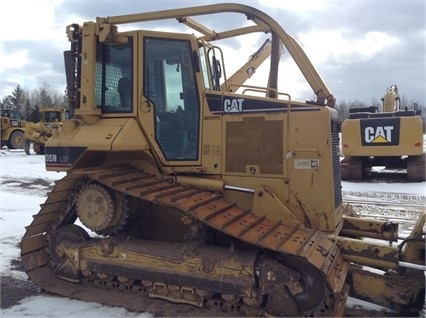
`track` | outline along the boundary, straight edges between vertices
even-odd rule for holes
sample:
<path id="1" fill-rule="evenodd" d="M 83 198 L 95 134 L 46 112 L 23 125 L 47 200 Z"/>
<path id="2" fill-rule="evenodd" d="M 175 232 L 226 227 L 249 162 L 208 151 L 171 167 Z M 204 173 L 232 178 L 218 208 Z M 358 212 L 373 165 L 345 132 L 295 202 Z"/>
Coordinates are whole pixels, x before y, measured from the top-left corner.
<path id="1" fill-rule="evenodd" d="M 426 169 L 425 165 L 426 155 L 424 152 L 423 155 L 417 156 L 413 156 L 403 159 L 399 157 L 390 157 L 384 161 L 384 159 L 380 157 L 371 158 L 367 157 L 357 157 L 347 156 L 341 160 L 341 176 L 342 180 L 365 180 L 380 179 L 388 181 L 395 180 L 401 180 L 411 182 L 420 182 L 425 181 Z"/>
<path id="2" fill-rule="evenodd" d="M 119 193 L 144 201 L 171 207 L 180 211 L 187 218 L 194 218 L 205 225 L 248 244 L 256 246 L 262 251 L 275 252 L 299 256 L 308 262 L 305 266 L 314 266 L 326 279 L 329 290 L 329 298 L 323 307 L 304 313 L 308 315 L 343 314 L 345 299 L 344 282 L 349 265 L 344 262 L 336 245 L 326 237 L 313 230 L 303 230 L 287 227 L 282 224 L 240 209 L 235 204 L 223 201 L 218 194 L 203 190 L 180 186 L 170 178 L 161 180 L 139 170 L 125 166 L 123 167 L 109 167 L 105 169 L 87 169 L 74 172 L 58 182 L 27 230 L 22 241 L 22 259 L 28 275 L 42 288 L 51 292 L 69 297 L 98 302 L 114 306 L 120 306 L 133 310 L 146 310 L 146 298 L 143 302 L 140 297 L 153 296 L 178 302 L 178 297 L 184 297 L 183 292 L 188 290 L 187 286 L 178 287 L 178 296 L 160 282 L 146 285 L 143 280 L 130 278 L 131 284 L 121 281 L 119 276 L 110 278 L 106 281 L 101 276 L 93 277 L 92 273 L 84 277 L 58 279 L 54 271 L 60 269 L 62 265 L 53 264 L 49 243 L 55 240 L 54 231 L 72 220 L 75 193 L 77 189 L 89 183 L 96 182 Z M 256 311 L 249 312 L 250 315 L 261 315 L 269 311 L 256 307 L 255 301 L 246 294 L 241 294 L 247 301 L 240 303 L 226 295 L 222 295 L 222 301 L 204 298 L 204 305 L 220 312 L 226 307 L 226 311 L 241 314 L 245 304 L 254 305 Z M 114 241 L 114 246 L 123 246 L 128 254 L 140 249 L 136 246 L 119 240 Z M 276 314 L 281 314 L 278 299 L 272 307 Z M 81 249 L 81 253 L 92 253 L 86 242 Z M 105 248 L 102 242 L 92 240 L 95 248 Z M 196 308 L 190 311 L 196 315 L 201 315 L 202 309 Z M 74 232 L 69 238 L 84 236 Z M 189 303 L 200 301 L 191 296 Z M 164 287 L 161 292 L 157 290 L 158 285 Z M 70 279 L 81 284 L 70 283 Z M 126 293 L 125 297 L 119 295 Z"/>

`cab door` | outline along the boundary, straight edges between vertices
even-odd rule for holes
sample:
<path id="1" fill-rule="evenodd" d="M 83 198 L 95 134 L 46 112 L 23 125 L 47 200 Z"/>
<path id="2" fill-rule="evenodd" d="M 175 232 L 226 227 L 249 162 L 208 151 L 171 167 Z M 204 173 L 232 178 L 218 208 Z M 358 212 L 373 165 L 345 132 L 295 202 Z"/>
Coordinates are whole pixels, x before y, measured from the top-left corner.
<path id="1" fill-rule="evenodd" d="M 187 35 L 174 34 L 172 39 L 155 32 L 145 32 L 140 34 L 139 41 L 141 49 L 139 58 L 141 62 L 140 79 L 142 96 L 138 111 L 138 115 L 144 130 L 155 152 L 164 165 L 169 166 L 200 165 L 200 99 L 197 81 L 201 79 L 201 75 L 199 71 L 195 38 Z"/>

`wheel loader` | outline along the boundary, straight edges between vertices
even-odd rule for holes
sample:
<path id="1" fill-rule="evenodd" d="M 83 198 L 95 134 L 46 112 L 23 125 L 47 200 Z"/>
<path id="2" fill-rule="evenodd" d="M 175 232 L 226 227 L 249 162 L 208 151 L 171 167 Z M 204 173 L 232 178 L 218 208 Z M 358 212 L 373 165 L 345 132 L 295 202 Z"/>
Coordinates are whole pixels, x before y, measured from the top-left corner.
<path id="1" fill-rule="evenodd" d="M 36 154 L 44 154 L 44 149 L 46 141 L 52 136 L 52 129 L 55 124 L 59 130 L 62 125 L 63 120 L 67 119 L 67 111 L 63 108 L 48 107 L 44 107 L 40 109 L 41 120 L 38 122 L 25 122 L 24 141 L 24 149 L 27 155 L 31 155 L 30 149 L 32 144 L 33 149 Z"/>
<path id="2" fill-rule="evenodd" d="M 24 147 L 24 129 L 25 121 L 21 119 L 20 114 L 18 110 L 11 109 L 1 110 L 1 147 L 6 146 L 10 149 L 20 149 Z"/>
<path id="3" fill-rule="evenodd" d="M 381 171 L 394 176 L 403 176 L 406 180 L 420 182 L 426 180 L 426 155 L 423 144 L 423 122 L 417 107 L 410 109 L 401 107 L 398 86 L 394 84 L 388 87 L 382 100 L 382 110 L 375 106 L 350 109 L 349 117 L 342 123 L 342 151 L 344 158 L 341 162 L 341 172 L 343 180 L 359 180 L 367 178 L 378 171 L 376 167 L 383 167 Z"/>
<path id="4" fill-rule="evenodd" d="M 69 25 L 66 29 L 71 49 L 64 53 L 71 119 L 64 121 L 62 129 L 55 130 L 45 146 L 45 162 L 47 171 L 64 171 L 67 175 L 57 182 L 24 234 L 21 244 L 21 258 L 27 274 L 43 290 L 60 295 L 159 315 L 210 316 L 344 316 L 348 295 L 402 312 L 419 312 L 424 305 L 424 231 L 425 213 L 420 217 L 410 235 L 401 241 L 396 223 L 361 218 L 342 198 L 339 150 L 339 123 L 333 96 L 296 40 L 268 15 L 252 7 L 239 4 L 218 4 L 117 16 L 99 17 L 94 21 Z M 295 101 L 289 92 L 278 88 L 279 65 L 284 48 L 296 63 L 315 94 L 315 101 Z M 239 46 L 239 37 L 259 39 L 260 49 L 232 74 L 227 74 L 225 45 Z M 262 61 L 268 61 L 270 72 L 262 85 L 245 84 Z M 224 19 L 232 21 L 233 28 L 217 30 L 199 21 L 209 21 L 219 26 Z M 176 32 L 160 31 L 161 25 L 169 26 L 176 22 Z M 177 309 L 171 312 L 164 311 L 167 305 Z M 138 30 L 130 28 L 136 22 Z"/>

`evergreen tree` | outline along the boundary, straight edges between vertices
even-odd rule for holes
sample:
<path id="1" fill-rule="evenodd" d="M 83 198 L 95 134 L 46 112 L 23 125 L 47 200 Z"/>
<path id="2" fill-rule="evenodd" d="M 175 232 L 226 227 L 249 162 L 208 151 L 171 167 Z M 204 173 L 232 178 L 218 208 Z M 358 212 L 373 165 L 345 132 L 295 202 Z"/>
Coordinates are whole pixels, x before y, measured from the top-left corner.
<path id="1" fill-rule="evenodd" d="M 36 123 L 40 121 L 40 117 L 41 115 L 40 110 L 38 105 L 35 105 L 30 115 L 28 120 Z"/>
<path id="2" fill-rule="evenodd" d="M 12 107 L 13 109 L 17 109 L 21 115 L 23 117 L 24 117 L 25 111 L 25 102 L 26 96 L 25 91 L 21 88 L 22 87 L 18 84 L 16 88 L 13 91 L 11 97 L 10 95 L 10 100 L 13 106 Z"/>

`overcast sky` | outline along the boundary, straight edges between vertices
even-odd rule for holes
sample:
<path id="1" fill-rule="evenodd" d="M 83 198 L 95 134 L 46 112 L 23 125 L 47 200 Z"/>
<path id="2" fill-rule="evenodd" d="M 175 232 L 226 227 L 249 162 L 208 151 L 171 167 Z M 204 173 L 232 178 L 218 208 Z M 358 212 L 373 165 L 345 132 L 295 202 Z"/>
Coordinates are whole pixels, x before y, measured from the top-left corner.
<path id="1" fill-rule="evenodd" d="M 261 10 L 277 20 L 286 31 L 297 39 L 338 101 L 350 101 L 357 100 L 367 104 L 381 99 L 387 87 L 398 84 L 400 95 L 409 102 L 417 102 L 422 105 L 426 105 L 425 80 L 425 41 L 426 37 L 425 16 L 425 0 L 250 0 L 241 2 Z M 98 16 L 110 16 L 190 6 L 233 1 L 187 0 L 114 0 L 16 0 L 12 1 L 1 1 L 0 8 L 2 15 L 0 22 L 0 99 L 11 93 L 18 84 L 27 89 L 37 88 L 47 83 L 62 91 L 66 88 L 63 61 L 63 51 L 70 47 L 65 32 L 65 25 L 93 20 Z M 291 80 L 294 69 L 290 65 L 288 70 L 282 70 L 278 90 L 292 94 L 293 99 L 312 99 L 314 94 L 300 85 L 300 79 Z M 231 61 L 241 62 L 241 57 L 247 57 L 257 49 L 257 38 L 253 35 L 253 41 L 238 44 L 229 51 L 226 65 L 237 65 Z M 226 29 L 227 21 L 222 19 L 216 29 Z"/>

